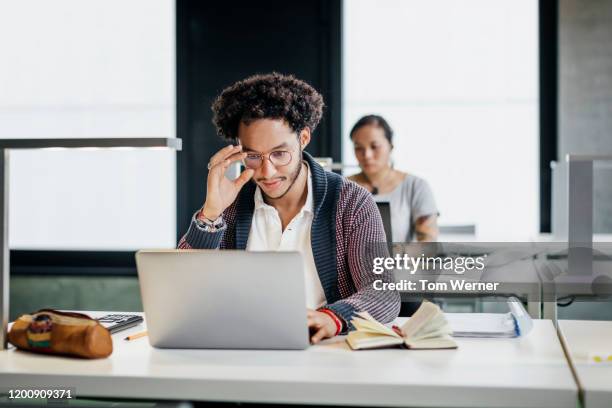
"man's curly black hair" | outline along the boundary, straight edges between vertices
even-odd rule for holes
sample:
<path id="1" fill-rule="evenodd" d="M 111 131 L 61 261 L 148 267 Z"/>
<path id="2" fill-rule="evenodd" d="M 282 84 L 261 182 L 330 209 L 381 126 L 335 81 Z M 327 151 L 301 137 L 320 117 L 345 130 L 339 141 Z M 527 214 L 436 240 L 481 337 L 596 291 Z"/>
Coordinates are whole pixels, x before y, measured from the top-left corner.
<path id="1" fill-rule="evenodd" d="M 219 135 L 229 141 L 235 141 L 238 136 L 238 130 L 240 121 L 248 125 L 255 120 L 264 118 L 275 119 L 283 119 L 293 131 L 299 134 L 306 126 L 313 132 L 321 119 L 324 105 L 322 96 L 309 84 L 290 75 L 284 75 L 274 72 L 266 75 L 254 75 L 238 82 L 224 89 L 214 102 L 212 108 L 214 114 L 213 121 Z"/>

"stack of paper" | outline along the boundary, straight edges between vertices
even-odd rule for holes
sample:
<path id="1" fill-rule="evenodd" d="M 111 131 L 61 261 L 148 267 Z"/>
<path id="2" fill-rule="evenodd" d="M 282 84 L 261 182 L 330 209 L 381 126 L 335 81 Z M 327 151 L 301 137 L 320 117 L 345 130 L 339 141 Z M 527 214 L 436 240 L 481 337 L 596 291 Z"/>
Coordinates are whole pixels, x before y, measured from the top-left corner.
<path id="1" fill-rule="evenodd" d="M 446 316 L 453 332 L 453 337 L 477 337 L 500 338 L 506 338 L 518 336 L 514 319 L 510 313 L 503 314 L 493 313 L 447 313 Z"/>
<path id="2" fill-rule="evenodd" d="M 529 333 L 533 325 L 531 318 L 525 310 L 522 304 L 518 299 L 511 297 L 508 301 L 510 312 L 506 313 L 447 313 L 446 317 L 453 332 L 453 337 L 475 337 L 504 338 L 524 336 Z"/>

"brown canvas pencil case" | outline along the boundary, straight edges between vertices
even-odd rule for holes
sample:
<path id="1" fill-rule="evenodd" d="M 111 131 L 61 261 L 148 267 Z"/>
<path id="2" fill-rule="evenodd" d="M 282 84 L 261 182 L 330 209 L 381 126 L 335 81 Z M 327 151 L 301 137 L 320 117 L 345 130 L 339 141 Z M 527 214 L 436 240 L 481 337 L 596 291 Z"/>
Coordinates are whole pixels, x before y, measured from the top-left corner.
<path id="1" fill-rule="evenodd" d="M 22 315 L 14 322 L 8 335 L 9 342 L 20 349 L 38 353 L 66 355 L 88 358 L 103 358 L 109 356 L 112 352 L 112 339 L 108 330 L 97 321 L 82 313 L 61 312 L 50 309 L 44 309 L 35 313 Z"/>

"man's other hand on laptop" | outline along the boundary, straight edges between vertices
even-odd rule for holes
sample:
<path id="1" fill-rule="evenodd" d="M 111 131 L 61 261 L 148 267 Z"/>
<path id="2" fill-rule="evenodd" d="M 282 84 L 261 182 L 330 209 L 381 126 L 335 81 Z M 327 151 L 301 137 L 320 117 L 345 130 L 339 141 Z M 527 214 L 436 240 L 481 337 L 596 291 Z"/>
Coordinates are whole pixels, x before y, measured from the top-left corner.
<path id="1" fill-rule="evenodd" d="M 307 309 L 307 315 L 308 325 L 311 336 L 310 340 L 312 344 L 316 344 L 324 339 L 333 337 L 340 331 L 335 320 L 328 313 Z"/>

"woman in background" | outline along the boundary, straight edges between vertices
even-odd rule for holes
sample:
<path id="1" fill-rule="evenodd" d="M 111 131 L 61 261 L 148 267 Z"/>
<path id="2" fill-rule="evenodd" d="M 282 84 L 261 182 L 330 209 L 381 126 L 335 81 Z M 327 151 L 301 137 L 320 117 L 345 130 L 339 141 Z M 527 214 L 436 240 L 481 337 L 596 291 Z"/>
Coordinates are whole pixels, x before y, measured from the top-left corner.
<path id="1" fill-rule="evenodd" d="M 415 237 L 418 242 L 435 241 L 438 235 L 437 219 L 438 212 L 432 192 L 427 182 L 419 177 L 393 169 L 391 162 L 391 157 L 393 132 L 386 120 L 380 116 L 374 115 L 369 115 L 361 118 L 353 127 L 350 134 L 357 160 L 362 171 L 348 178 L 369 190 L 373 195 L 376 201 L 386 201 L 390 203 L 391 219 L 393 242 L 411 242 Z"/>

